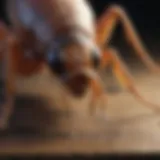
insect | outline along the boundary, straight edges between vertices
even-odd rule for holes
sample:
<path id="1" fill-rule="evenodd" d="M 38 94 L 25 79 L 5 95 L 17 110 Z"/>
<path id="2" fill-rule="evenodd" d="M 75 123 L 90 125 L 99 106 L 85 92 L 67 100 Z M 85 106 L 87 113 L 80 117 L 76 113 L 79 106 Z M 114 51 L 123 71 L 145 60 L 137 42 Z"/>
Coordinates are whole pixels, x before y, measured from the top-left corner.
<path id="1" fill-rule="evenodd" d="M 132 78 L 116 50 L 108 45 L 117 23 L 121 22 L 124 28 L 126 38 L 132 45 L 148 68 L 156 71 L 159 69 L 148 55 L 145 49 L 142 45 L 130 20 L 122 7 L 116 5 L 110 6 L 102 16 L 97 21 L 95 18 L 94 13 L 89 3 L 85 0 L 33 0 L 8 0 L 7 9 L 11 25 L 10 27 L 1 22 L 0 27 L 1 53 L 1 60 L 3 71 L 3 83 L 4 89 L 1 91 L 4 98 L 1 102 L 2 108 L 0 119 L 0 127 L 5 128 L 12 113 L 15 93 L 15 79 L 16 75 L 19 75 L 28 77 L 41 71 L 44 64 L 47 64 L 51 70 L 61 81 L 72 94 L 73 95 L 78 97 L 83 95 L 87 88 L 91 88 L 93 93 L 90 106 L 91 114 L 95 110 L 97 101 L 99 100 L 103 102 L 107 100 L 107 94 L 102 85 L 101 79 L 98 74 L 99 70 L 104 69 L 109 66 L 112 66 L 113 71 L 121 84 L 125 87 L 147 106 L 158 107 L 158 106 L 146 101 L 136 90 L 132 81 Z"/>

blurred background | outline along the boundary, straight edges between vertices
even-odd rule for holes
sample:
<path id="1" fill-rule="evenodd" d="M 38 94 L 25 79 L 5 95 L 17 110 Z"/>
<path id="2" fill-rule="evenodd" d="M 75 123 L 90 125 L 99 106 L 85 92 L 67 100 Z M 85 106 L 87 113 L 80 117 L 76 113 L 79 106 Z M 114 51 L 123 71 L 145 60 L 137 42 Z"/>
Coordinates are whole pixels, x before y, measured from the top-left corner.
<path id="1" fill-rule="evenodd" d="M 101 15 L 108 5 L 113 4 L 119 4 L 123 6 L 126 10 L 132 19 L 140 35 L 142 40 L 143 40 L 147 47 L 150 52 L 155 56 L 159 54 L 158 51 L 160 51 L 159 43 L 160 35 L 160 22 L 159 18 L 160 12 L 158 1 L 154 0 L 150 1 L 142 0 L 136 0 L 132 1 L 126 0 L 89 0 L 91 3 L 97 15 L 97 18 Z M 118 26 L 117 30 L 115 33 L 111 43 L 113 43 L 115 46 L 120 48 L 121 54 L 125 55 L 125 57 L 129 55 L 133 55 L 131 54 L 126 53 L 126 49 L 130 49 L 128 45 L 126 43 L 124 38 L 123 37 L 123 33 L 120 26 Z M 8 23 L 8 19 L 5 7 L 6 0 L 1 0 L 0 3 L 0 18 Z"/>

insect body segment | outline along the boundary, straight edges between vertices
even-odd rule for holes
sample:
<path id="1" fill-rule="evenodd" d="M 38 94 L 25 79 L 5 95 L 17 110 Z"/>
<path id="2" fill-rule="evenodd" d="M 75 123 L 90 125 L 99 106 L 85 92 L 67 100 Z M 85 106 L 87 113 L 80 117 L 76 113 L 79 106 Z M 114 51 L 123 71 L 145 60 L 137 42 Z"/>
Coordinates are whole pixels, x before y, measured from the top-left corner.
<path id="1" fill-rule="evenodd" d="M 119 22 L 122 24 L 125 32 L 125 36 L 135 50 L 138 55 L 149 68 L 155 71 L 158 67 L 154 64 L 141 42 L 130 20 L 122 8 L 114 5 L 109 7 L 103 15 L 96 21 L 93 11 L 89 3 L 85 0 L 8 0 L 7 7 L 12 29 L 8 28 L 3 24 L 0 24 L 0 40 L 2 45 L 5 41 L 4 49 L 1 53 L 1 61 L 5 62 L 5 75 L 7 80 L 5 88 L 8 101 L 3 103 L 4 109 L 0 117 L 0 127 L 4 129 L 13 110 L 14 95 L 15 93 L 15 82 L 14 80 L 16 75 L 26 76 L 27 77 L 40 72 L 44 65 L 47 64 L 51 70 L 59 79 L 70 92 L 74 96 L 83 96 L 87 89 L 91 88 L 93 94 L 91 99 L 90 110 L 93 114 L 96 107 L 97 101 L 101 101 L 103 105 L 102 106 L 104 109 L 104 103 L 107 99 L 107 95 L 103 87 L 98 71 L 111 66 L 115 75 L 118 79 L 121 85 L 125 87 L 139 100 L 144 104 L 150 107 L 154 107 L 160 110 L 159 106 L 153 104 L 145 101 L 139 94 L 135 88 L 132 78 L 117 51 L 109 46 L 109 42 L 112 37 L 113 32 Z"/>

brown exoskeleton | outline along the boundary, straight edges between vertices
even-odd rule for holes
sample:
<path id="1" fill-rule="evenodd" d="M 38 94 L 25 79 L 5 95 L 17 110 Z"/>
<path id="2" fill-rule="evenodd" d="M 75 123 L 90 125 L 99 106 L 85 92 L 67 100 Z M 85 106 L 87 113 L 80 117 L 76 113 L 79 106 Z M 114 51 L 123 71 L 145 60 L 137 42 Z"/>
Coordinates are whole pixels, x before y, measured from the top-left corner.
<path id="1" fill-rule="evenodd" d="M 3 64 L 5 71 L 5 92 L 6 100 L 1 102 L 4 106 L 0 116 L 0 127 L 2 128 L 7 126 L 8 119 L 12 113 L 15 90 L 15 83 L 14 79 L 17 74 L 24 76 L 30 76 L 41 71 L 42 67 L 46 63 L 73 95 L 81 96 L 85 93 L 86 89 L 90 87 L 93 93 L 90 107 L 91 111 L 94 111 L 97 100 L 106 101 L 107 97 L 97 71 L 103 69 L 111 65 L 114 73 L 122 85 L 124 85 L 127 89 L 148 106 L 159 107 L 146 101 L 139 95 L 135 88 L 130 75 L 115 49 L 107 45 L 112 35 L 112 33 L 118 22 L 123 24 L 126 37 L 132 44 L 141 58 L 150 69 L 157 70 L 157 67 L 152 61 L 141 44 L 139 39 L 132 25 L 130 20 L 123 9 L 118 6 L 110 6 L 104 14 L 96 21 L 92 10 L 88 2 L 84 0 L 8 0 L 7 8 L 10 20 L 12 24 L 11 28 L 5 26 L 5 24 L 1 23 L 0 28 L 1 52 L 1 61 Z"/>

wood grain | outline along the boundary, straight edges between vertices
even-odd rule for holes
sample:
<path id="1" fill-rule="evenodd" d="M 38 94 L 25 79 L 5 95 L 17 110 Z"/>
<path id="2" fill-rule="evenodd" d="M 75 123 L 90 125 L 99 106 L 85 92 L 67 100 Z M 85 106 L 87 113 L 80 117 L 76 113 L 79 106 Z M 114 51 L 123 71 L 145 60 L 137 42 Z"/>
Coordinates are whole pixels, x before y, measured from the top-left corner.
<path id="1" fill-rule="evenodd" d="M 97 112 L 93 117 L 89 116 L 87 105 L 88 105 L 90 97 L 90 93 L 89 91 L 84 99 L 78 100 L 73 99 L 67 95 L 65 93 L 59 86 L 57 80 L 49 74 L 48 70 L 44 68 L 44 72 L 29 79 L 22 79 L 17 80 L 17 94 L 22 95 L 16 98 L 15 111 L 10 121 L 10 126 L 9 130 L 2 134 L 0 138 L 0 155 L 9 154 L 67 154 L 80 153 L 84 154 L 103 153 L 135 153 L 160 152 L 160 140 L 159 136 L 160 132 L 160 114 L 148 108 L 140 103 L 131 95 L 124 90 L 118 90 L 121 92 L 111 92 L 109 95 L 109 100 L 106 104 L 106 111 L 97 110 Z M 160 90 L 160 77 L 157 75 L 153 75 L 144 71 L 137 70 L 137 72 L 133 72 L 137 86 L 141 92 L 148 100 L 158 104 L 160 104 L 160 100 L 159 96 Z M 109 87 L 112 83 L 113 79 L 106 77 L 105 81 Z M 66 107 L 65 96 L 71 104 L 69 108 Z M 70 112 L 66 112 L 68 108 Z"/>

